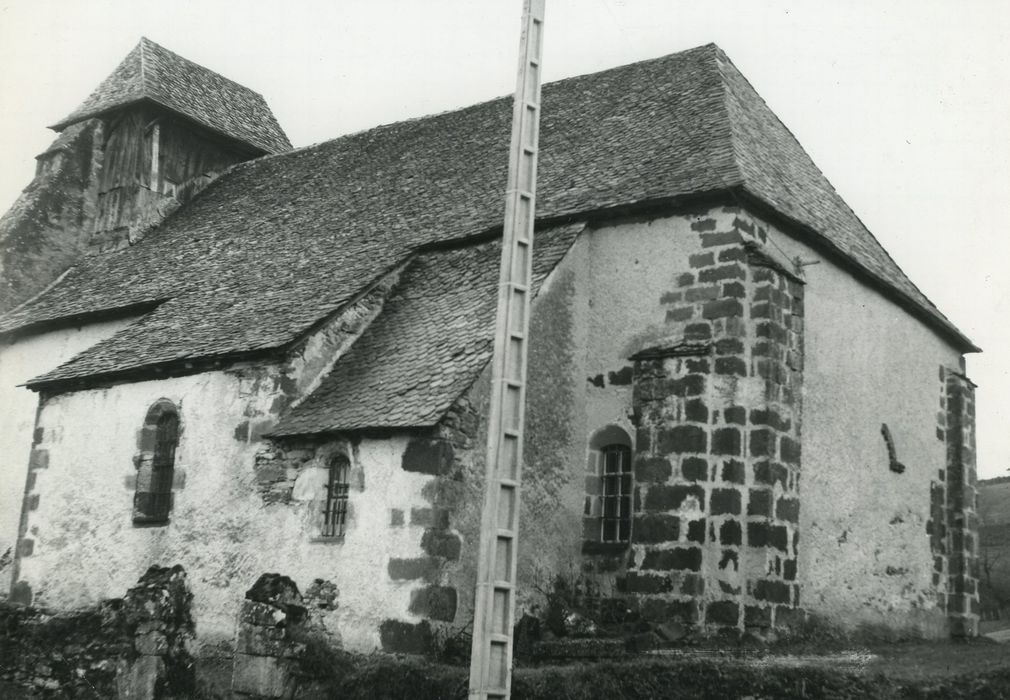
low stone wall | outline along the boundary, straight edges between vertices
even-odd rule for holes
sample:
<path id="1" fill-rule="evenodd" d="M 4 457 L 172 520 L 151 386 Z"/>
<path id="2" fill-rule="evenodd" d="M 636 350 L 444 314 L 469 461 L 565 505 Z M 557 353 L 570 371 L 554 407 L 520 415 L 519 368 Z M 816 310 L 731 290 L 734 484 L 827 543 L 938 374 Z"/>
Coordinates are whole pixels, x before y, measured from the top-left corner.
<path id="1" fill-rule="evenodd" d="M 151 567 L 123 598 L 104 601 L 98 605 L 76 611 L 54 614 L 44 610 L 4 603 L 0 605 L 0 681 L 25 689 L 36 697 L 83 698 L 124 698 L 191 697 L 195 687 L 194 662 L 189 650 L 195 632 L 189 610 L 192 597 L 188 589 L 185 572 L 180 568 Z"/>
<path id="2" fill-rule="evenodd" d="M 87 610 L 55 615 L 40 610 L 7 604 L 0 604 L 0 680 L 34 691 L 41 697 L 73 697 L 82 696 L 115 697 L 116 661 L 132 649 L 132 640 L 126 637 L 122 622 L 122 601 L 115 600 Z"/>

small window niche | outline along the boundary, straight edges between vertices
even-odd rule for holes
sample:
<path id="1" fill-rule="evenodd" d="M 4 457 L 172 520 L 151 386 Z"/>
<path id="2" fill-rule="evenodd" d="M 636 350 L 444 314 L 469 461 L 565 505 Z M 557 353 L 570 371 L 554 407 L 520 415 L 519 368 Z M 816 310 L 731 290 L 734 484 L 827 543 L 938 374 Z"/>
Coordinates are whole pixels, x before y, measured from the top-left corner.
<path id="1" fill-rule="evenodd" d="M 140 445 L 133 506 L 133 524 L 140 526 L 156 526 L 168 524 L 173 505 L 173 489 L 176 455 L 180 434 L 180 418 L 177 406 L 167 399 L 161 399 L 148 410 L 141 432 Z"/>
<path id="2" fill-rule="evenodd" d="M 321 503 L 319 530 L 317 536 L 320 540 L 339 541 L 343 539 L 346 530 L 348 511 L 350 462 L 347 456 L 343 454 L 337 454 L 330 458 L 327 465 L 325 489 Z"/>
<path id="3" fill-rule="evenodd" d="M 586 490 L 583 532 L 584 550 L 596 550 L 592 543 L 599 543 L 603 548 L 624 547 L 630 542 L 633 513 L 633 482 L 631 441 L 628 433 L 619 427 L 610 425 L 596 432 L 590 440 L 586 478 Z"/>
<path id="4" fill-rule="evenodd" d="M 887 451 L 890 470 L 901 475 L 905 470 L 905 466 L 897 460 L 895 445 L 890 431 L 886 423 L 883 423 L 881 427 L 881 433 L 885 442 Z"/>

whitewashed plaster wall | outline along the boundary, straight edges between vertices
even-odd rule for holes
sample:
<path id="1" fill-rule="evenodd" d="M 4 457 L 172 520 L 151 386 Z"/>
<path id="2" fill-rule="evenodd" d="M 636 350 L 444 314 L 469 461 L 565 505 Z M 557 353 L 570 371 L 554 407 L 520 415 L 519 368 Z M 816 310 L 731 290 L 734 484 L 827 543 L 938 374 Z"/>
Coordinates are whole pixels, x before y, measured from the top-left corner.
<path id="1" fill-rule="evenodd" d="M 138 317 L 132 317 L 46 332 L 10 343 L 0 344 L 0 556 L 16 542 L 24 488 L 38 401 L 36 393 L 20 385 L 34 377 L 53 369 L 85 349 L 114 334 L 134 321 Z M 0 569 L 0 597 L 6 596 L 9 588 L 10 567 Z"/>
<path id="2" fill-rule="evenodd" d="M 235 428 L 277 397 L 258 373 L 218 371 L 191 376 L 135 383 L 56 396 L 45 404 L 38 419 L 45 432 L 40 448 L 48 450 L 50 464 L 37 477 L 38 508 L 29 515 L 28 534 L 35 542 L 33 554 L 22 559 L 20 579 L 30 585 L 38 605 L 60 608 L 77 607 L 122 594 L 151 565 L 181 565 L 189 572 L 198 637 L 203 644 L 231 640 L 242 595 L 263 572 L 279 572 L 292 577 L 303 591 L 317 578 L 328 580 L 340 589 L 339 608 L 324 619 L 328 629 L 350 648 L 369 649 L 379 646 L 376 620 L 386 616 L 386 605 L 406 611 L 413 583 L 392 581 L 383 574 L 389 558 L 419 555 L 419 535 L 411 528 L 389 529 L 389 501 L 407 509 L 427 505 L 420 491 L 430 476 L 402 471 L 399 462 L 407 441 L 405 437 L 362 441 L 351 449 L 352 487 L 347 531 L 342 543 L 316 541 L 319 503 L 311 500 L 266 506 L 259 494 L 252 467 L 259 443 L 235 439 Z M 170 399 L 180 410 L 181 434 L 177 452 L 175 501 L 170 523 L 161 527 L 135 527 L 132 522 L 134 455 L 138 452 L 136 435 L 151 404 L 160 399 Z M 311 480 L 312 468 L 303 472 Z"/>
<path id="3" fill-rule="evenodd" d="M 803 261 L 805 279 L 805 363 L 804 367 L 799 568 L 804 607 L 848 628 L 864 623 L 881 623 L 896 627 L 917 627 L 928 635 L 946 635 L 942 611 L 937 609 L 937 590 L 932 583 L 933 559 L 926 527 L 930 514 L 930 484 L 946 466 L 946 445 L 936 434 L 942 390 L 938 367 L 959 368 L 960 353 L 923 323 L 807 245 L 754 217 L 789 258 Z M 880 425 L 887 423 L 905 473 L 892 472 Z"/>

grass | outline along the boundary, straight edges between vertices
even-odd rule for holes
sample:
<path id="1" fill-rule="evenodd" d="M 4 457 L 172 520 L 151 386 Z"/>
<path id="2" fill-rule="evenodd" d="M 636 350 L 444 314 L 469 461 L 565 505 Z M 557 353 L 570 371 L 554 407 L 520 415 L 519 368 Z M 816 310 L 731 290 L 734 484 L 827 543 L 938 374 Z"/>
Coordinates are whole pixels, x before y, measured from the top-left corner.
<path id="1" fill-rule="evenodd" d="M 861 648 L 844 652 L 823 650 L 819 653 L 800 654 L 801 649 L 763 650 L 751 649 L 723 650 L 689 649 L 631 657 L 624 660 L 517 667 L 513 676 L 513 700 L 568 700 L 654 698 L 682 699 L 692 698 L 857 698 L 861 700 L 908 699 L 1010 698 L 1010 658 L 1004 646 L 979 641 L 970 643 L 912 642 Z M 316 682 L 302 685 L 297 697 L 312 700 L 339 696 L 342 700 L 359 698 L 456 700 L 466 698 L 467 668 L 431 663 L 422 659 L 379 654 L 360 656 L 336 653 L 326 661 L 316 658 Z"/>

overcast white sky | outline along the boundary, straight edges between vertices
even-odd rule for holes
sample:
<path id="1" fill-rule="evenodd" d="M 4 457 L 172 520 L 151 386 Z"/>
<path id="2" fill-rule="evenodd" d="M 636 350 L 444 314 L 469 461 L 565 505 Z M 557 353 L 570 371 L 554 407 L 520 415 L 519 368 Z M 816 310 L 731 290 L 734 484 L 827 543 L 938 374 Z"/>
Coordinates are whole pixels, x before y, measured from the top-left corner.
<path id="1" fill-rule="evenodd" d="M 720 45 L 804 146 L 846 200 L 921 289 L 986 353 L 969 357 L 969 374 L 978 384 L 979 474 L 998 476 L 1010 469 L 1010 274 L 1010 27 L 1010 4 L 1002 0 L 947 0 L 706 2 L 671 0 L 547 0 L 544 70 L 550 81 L 714 42 Z M 133 0 L 0 0 L 0 210 L 5 210 L 33 175 L 34 158 L 55 136 L 44 128 L 72 111 L 143 36 L 262 93 L 297 147 L 380 124 L 461 106 L 512 92 L 520 12 L 520 0 L 179 0 L 152 2 Z"/>

